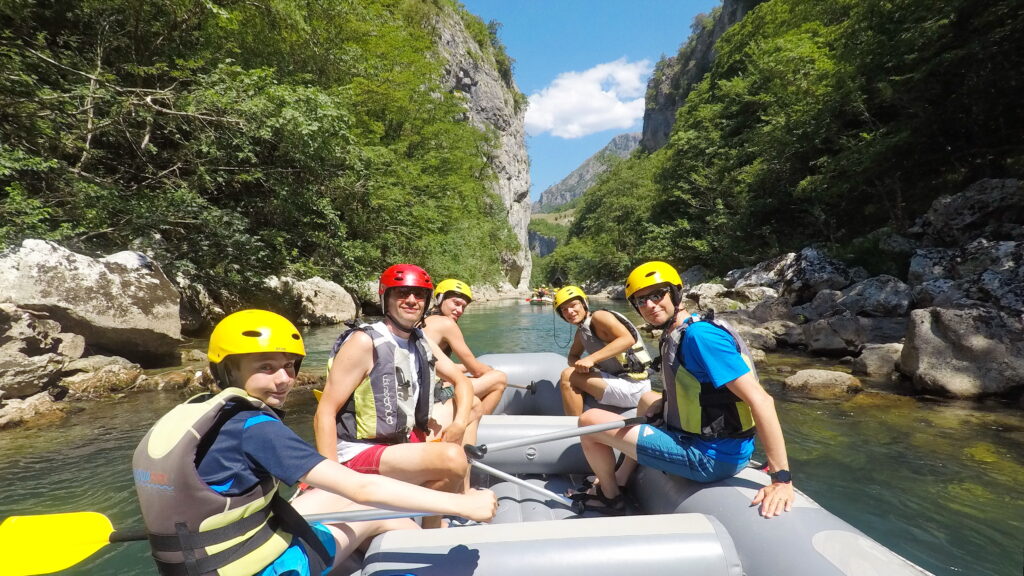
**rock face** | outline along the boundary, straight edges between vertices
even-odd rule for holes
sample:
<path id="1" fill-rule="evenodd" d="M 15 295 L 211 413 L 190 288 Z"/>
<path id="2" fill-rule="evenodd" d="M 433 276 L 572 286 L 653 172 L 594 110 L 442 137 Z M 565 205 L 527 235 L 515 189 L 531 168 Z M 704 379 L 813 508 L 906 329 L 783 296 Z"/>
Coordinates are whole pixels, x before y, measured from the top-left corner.
<path id="1" fill-rule="evenodd" d="M 39 240 L 25 240 L 20 247 L 13 248 L 0 255 L 0 298 L 22 309 L 43 313 L 60 324 L 64 331 L 81 335 L 90 349 L 105 350 L 149 366 L 169 365 L 177 362 L 176 346 L 180 343 L 181 331 L 178 293 L 155 262 L 139 252 L 121 252 L 99 259 L 71 252 L 51 242 Z"/>
<path id="2" fill-rule="evenodd" d="M 980 238 L 996 241 L 1001 240 L 1024 241 L 1024 185 L 1017 179 L 984 179 L 975 183 L 961 193 L 937 199 L 910 232 L 921 237 L 926 245 L 940 247 L 956 247 Z"/>
<path id="3" fill-rule="evenodd" d="M 0 398 L 24 398 L 56 383 L 65 364 L 80 357 L 84 349 L 84 341 L 78 335 L 63 333 L 59 323 L 48 319 L 42 314 L 20 309 L 9 303 L 0 303 Z M 64 346 L 66 340 L 72 346 Z"/>
<path id="4" fill-rule="evenodd" d="M 596 183 L 598 177 L 608 169 L 610 158 L 624 158 L 629 156 L 639 145 L 641 133 L 628 133 L 615 136 L 605 147 L 590 157 L 563 179 L 542 192 L 537 203 L 533 207 L 533 212 L 542 212 L 555 207 L 563 205 L 579 197 L 589 188 Z"/>
<path id="5" fill-rule="evenodd" d="M 678 108 L 684 103 L 687 96 L 711 68 L 714 60 L 714 44 L 723 34 L 763 0 L 724 0 L 720 9 L 711 15 L 701 17 L 691 26 L 692 34 L 676 56 L 660 61 L 648 84 L 642 135 L 640 146 L 651 153 L 665 145 L 671 132 Z"/>
<path id="6" fill-rule="evenodd" d="M 537 233 L 531 230 L 529 233 L 529 244 L 531 251 L 541 257 L 545 256 L 553 252 L 557 245 L 557 241 L 556 238 L 545 236 Z"/>
<path id="7" fill-rule="evenodd" d="M 457 14 L 445 9 L 438 25 L 438 50 L 447 63 L 442 84 L 466 95 L 467 118 L 470 123 L 483 129 L 494 130 L 498 137 L 498 146 L 487 155 L 496 177 L 491 186 L 504 203 L 510 224 L 520 243 L 518 253 L 501 255 L 505 276 L 509 283 L 523 290 L 528 289 L 532 265 L 527 235 L 530 213 L 529 186 L 529 161 L 525 143 L 525 99 L 517 99 L 518 89 L 510 77 L 507 83 L 499 72 L 489 46 L 482 49 L 468 32 Z"/>
<path id="8" fill-rule="evenodd" d="M 995 241 L 979 238 L 962 247 L 954 249 L 940 248 L 926 248 L 917 250 L 911 260 L 908 279 L 913 289 L 914 296 L 922 306 L 950 306 L 961 300 L 968 299 L 992 304 L 1009 313 L 1024 314 L 1024 241 Z"/>

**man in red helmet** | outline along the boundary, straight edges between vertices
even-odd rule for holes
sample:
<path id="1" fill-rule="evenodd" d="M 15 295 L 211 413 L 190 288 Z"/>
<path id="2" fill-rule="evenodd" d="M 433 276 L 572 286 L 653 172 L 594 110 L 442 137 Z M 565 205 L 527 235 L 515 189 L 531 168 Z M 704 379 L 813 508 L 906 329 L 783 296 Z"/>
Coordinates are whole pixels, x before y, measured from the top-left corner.
<path id="1" fill-rule="evenodd" d="M 421 267 L 400 263 L 385 270 L 380 279 L 379 291 L 384 319 L 380 322 L 358 326 L 343 333 L 336 341 L 329 364 L 328 378 L 314 420 L 317 450 L 323 455 L 359 472 L 380 474 L 451 493 L 463 491 L 468 471 L 468 462 L 462 448 L 475 398 L 472 384 L 453 362 L 442 353 L 420 329 L 433 289 L 431 278 Z M 439 527 L 441 518 L 424 518 L 423 527 Z M 475 427 L 471 427 L 466 441 L 475 441 Z M 453 387 L 441 387 L 442 379 L 452 383 Z"/>

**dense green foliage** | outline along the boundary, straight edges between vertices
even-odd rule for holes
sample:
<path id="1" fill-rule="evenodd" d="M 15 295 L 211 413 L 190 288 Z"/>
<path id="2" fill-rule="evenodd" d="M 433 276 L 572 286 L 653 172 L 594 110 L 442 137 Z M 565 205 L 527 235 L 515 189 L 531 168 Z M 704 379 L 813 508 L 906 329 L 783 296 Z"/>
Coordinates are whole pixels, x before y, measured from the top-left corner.
<path id="1" fill-rule="evenodd" d="M 582 209 L 572 231 L 573 239 L 551 256 L 576 280 L 622 277 L 622 271 L 654 255 L 684 267 L 700 263 L 719 273 L 815 243 L 843 257 L 859 238 L 882 226 L 902 231 L 940 195 L 958 192 L 982 177 L 1020 177 L 1024 171 L 1024 111 L 1019 104 L 1024 88 L 1024 5 L 1018 0 L 976 2 L 969 0 L 772 0 L 757 7 L 717 42 L 715 64 L 679 110 L 669 144 L 650 158 L 634 158 L 585 195 Z M 641 212 L 616 220 L 607 193 L 631 191 Z M 653 179 L 640 181 L 648 168 Z"/>
<path id="2" fill-rule="evenodd" d="M 172 277 L 179 272 L 224 296 L 246 297 L 268 274 L 319 275 L 350 285 L 373 276 L 390 263 L 413 260 L 438 275 L 455 275 L 471 282 L 499 278 L 501 252 L 517 249 L 500 199 L 488 190 L 488 152 L 497 139 L 465 122 L 462 96 L 440 85 L 444 63 L 435 51 L 435 27 L 445 13 L 485 26 L 454 2 L 443 0 L 339 0 L 334 2 L 163 0 L 2 1 L 0 12 L 0 247 L 31 237 L 52 238 L 76 249 L 103 252 L 133 247 L 153 252 Z M 479 54 L 492 59 L 498 51 L 489 39 Z"/>

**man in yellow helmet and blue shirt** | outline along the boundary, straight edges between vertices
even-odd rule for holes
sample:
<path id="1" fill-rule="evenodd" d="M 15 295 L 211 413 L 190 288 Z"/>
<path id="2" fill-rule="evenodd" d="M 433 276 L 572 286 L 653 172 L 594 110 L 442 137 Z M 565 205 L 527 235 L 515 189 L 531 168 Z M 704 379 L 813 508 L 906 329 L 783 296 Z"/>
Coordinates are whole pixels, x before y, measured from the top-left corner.
<path id="1" fill-rule="evenodd" d="M 556 312 L 564 320 L 577 327 L 568 355 L 569 367 L 561 372 L 559 384 L 565 415 L 576 416 L 582 415 L 585 394 L 604 404 L 621 408 L 634 408 L 643 394 L 652 390 L 647 368 L 651 361 L 638 330 L 626 317 L 613 311 L 601 309 L 590 312 L 588 297 L 579 287 L 570 285 L 557 290 L 553 302 Z"/>
<path id="2" fill-rule="evenodd" d="M 289 320 L 265 310 L 246 310 L 226 316 L 212 331 L 209 347 L 210 368 L 221 391 L 217 394 L 200 395 L 173 409 L 153 426 L 134 452 L 133 469 L 138 496 L 158 573 L 164 576 L 217 573 L 222 576 L 279 575 L 307 576 L 325 574 L 337 566 L 365 540 L 386 530 L 418 528 L 409 518 L 340 524 L 307 524 L 299 514 L 335 512 L 358 507 L 355 502 L 382 507 L 462 515 L 481 520 L 489 519 L 497 508 L 493 493 L 482 491 L 460 494 L 438 492 L 389 478 L 358 473 L 324 457 L 281 422 L 281 408 L 292 387 L 305 351 L 301 335 Z M 315 487 L 288 503 L 278 493 L 279 483 L 294 484 L 301 481 Z"/>
<path id="3" fill-rule="evenodd" d="M 762 441 L 771 473 L 772 483 L 758 490 L 752 502 L 766 519 L 792 509 L 794 494 L 783 434 L 772 397 L 761 386 L 745 343 L 726 322 L 691 314 L 682 306 L 682 281 L 675 269 L 667 263 L 654 261 L 637 266 L 627 278 L 625 293 L 628 300 L 649 324 L 664 331 L 660 341 L 662 374 L 665 386 L 663 399 L 646 398 L 640 403 L 648 416 L 660 413 L 664 421 L 660 426 L 645 424 L 581 437 L 584 453 L 599 482 L 594 493 L 588 495 L 585 504 L 614 512 L 624 510 L 623 499 L 615 478 L 615 449 L 644 465 L 699 482 L 712 482 L 733 476 L 747 466 L 753 452 L 755 435 Z M 622 417 L 610 412 L 594 409 L 583 414 L 578 423 L 582 426 L 613 421 Z"/>

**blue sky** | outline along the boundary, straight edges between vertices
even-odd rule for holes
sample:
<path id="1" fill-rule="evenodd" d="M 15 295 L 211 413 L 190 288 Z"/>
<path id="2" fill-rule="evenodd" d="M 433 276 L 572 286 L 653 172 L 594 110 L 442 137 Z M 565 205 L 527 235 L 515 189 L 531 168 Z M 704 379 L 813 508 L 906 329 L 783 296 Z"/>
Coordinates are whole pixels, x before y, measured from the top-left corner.
<path id="1" fill-rule="evenodd" d="M 462 0 L 463 5 L 486 22 L 496 20 L 502 24 L 499 35 L 514 63 L 514 75 L 520 90 L 531 99 L 527 115 L 527 142 L 531 164 L 531 197 L 536 201 L 542 191 L 566 176 L 587 158 L 602 148 L 617 134 L 641 131 L 646 83 L 656 62 L 664 55 L 673 56 L 690 34 L 690 26 L 696 14 L 709 12 L 721 2 L 713 0 Z"/>

